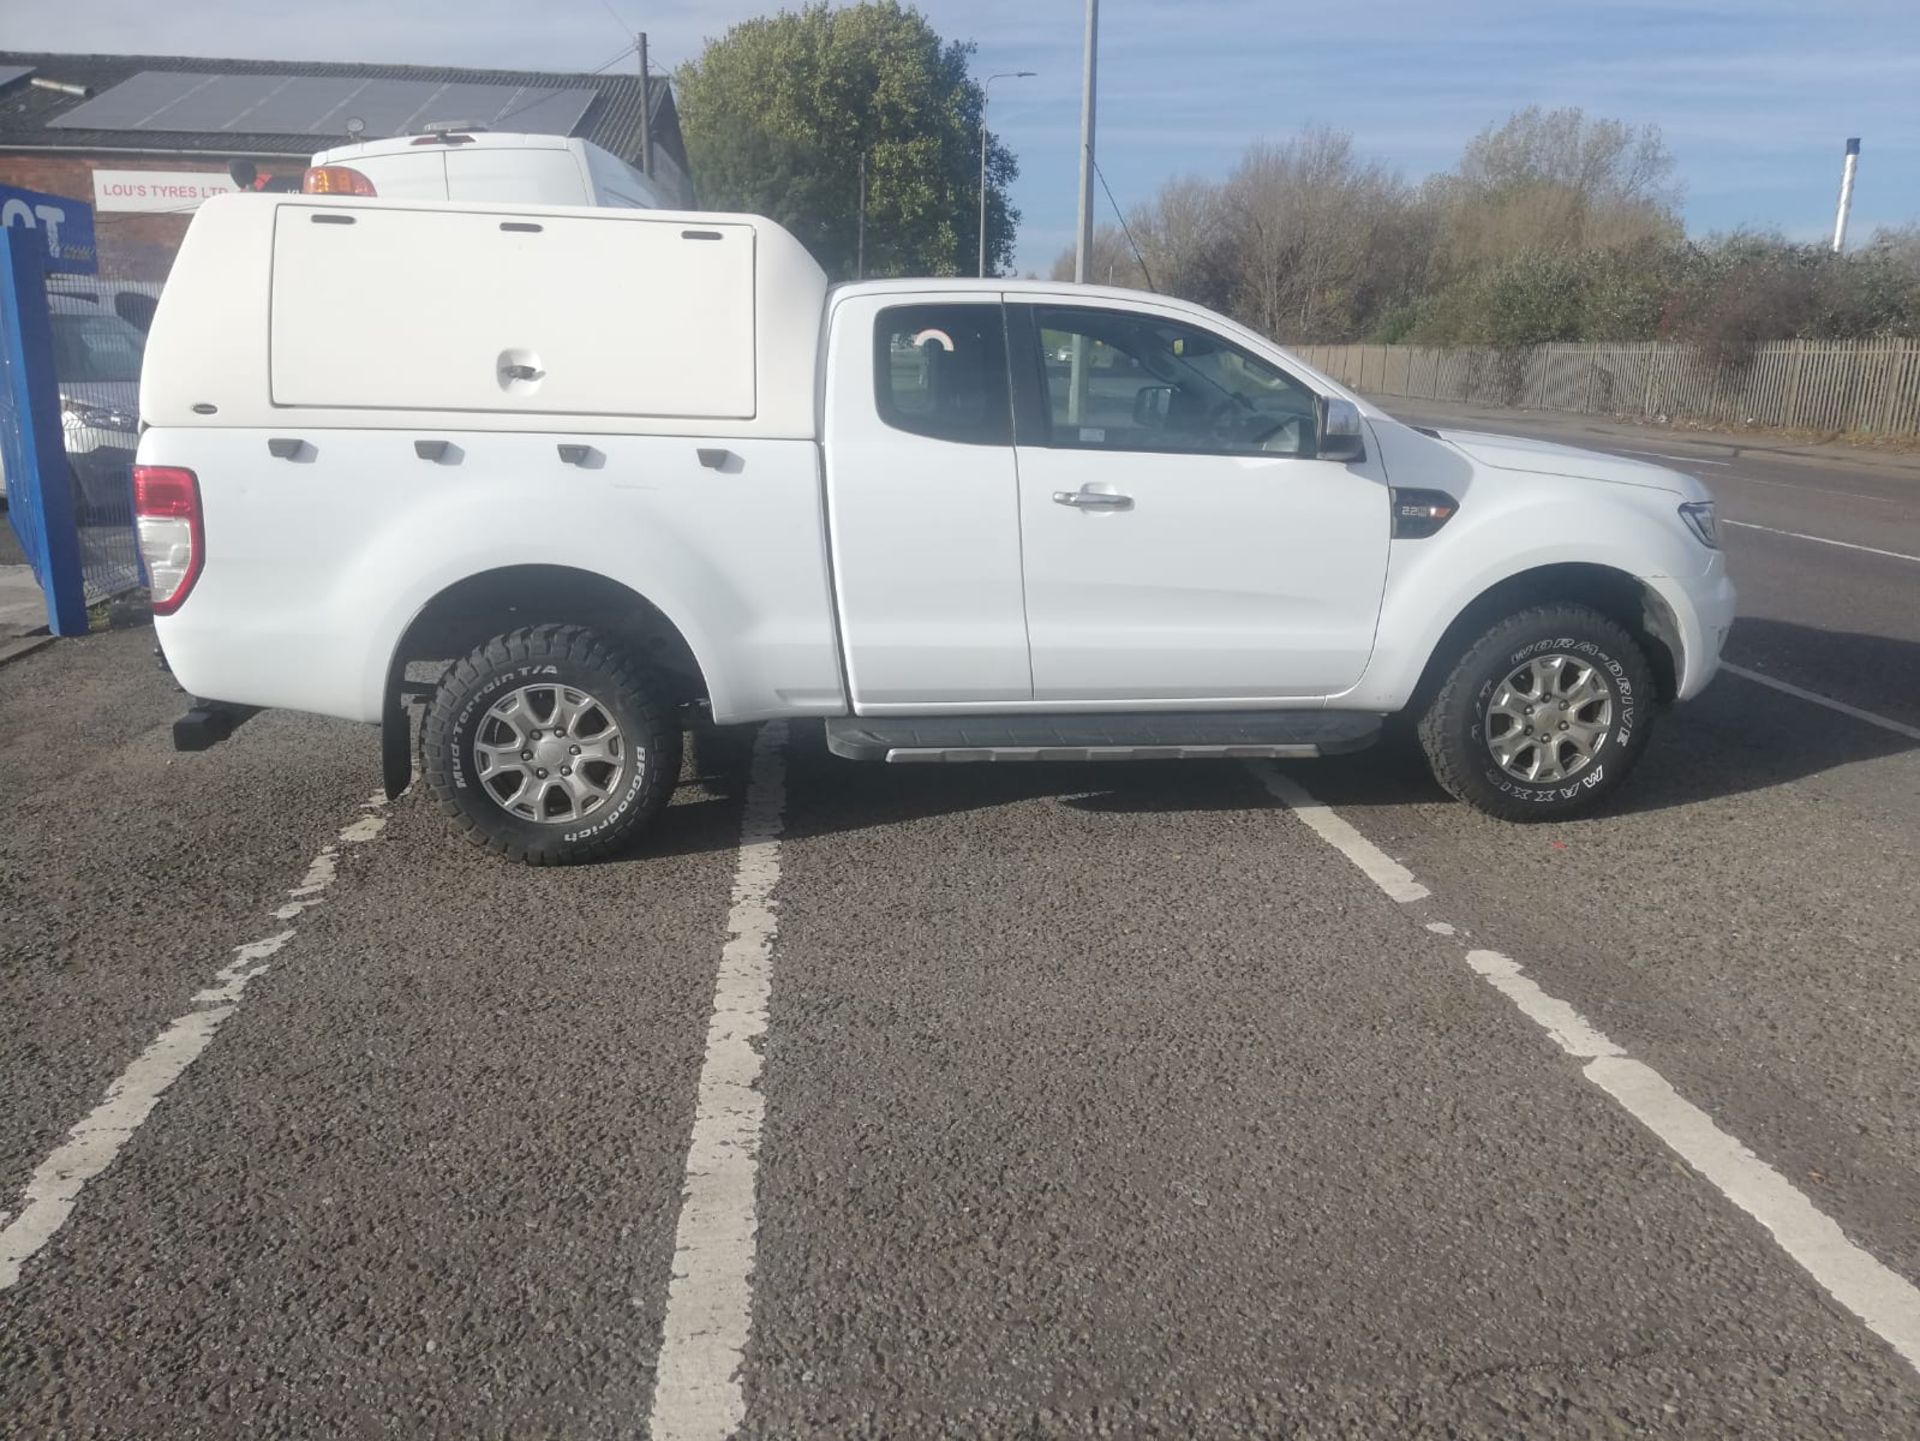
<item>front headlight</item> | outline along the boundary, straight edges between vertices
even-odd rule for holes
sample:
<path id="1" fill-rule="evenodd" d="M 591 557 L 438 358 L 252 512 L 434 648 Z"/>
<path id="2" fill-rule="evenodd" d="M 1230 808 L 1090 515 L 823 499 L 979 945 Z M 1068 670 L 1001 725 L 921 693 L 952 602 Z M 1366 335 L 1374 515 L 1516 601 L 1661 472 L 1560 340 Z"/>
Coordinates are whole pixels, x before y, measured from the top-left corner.
<path id="1" fill-rule="evenodd" d="M 1719 549 L 1714 503 L 1710 501 L 1683 504 L 1679 508 L 1679 514 L 1688 527 L 1701 542 L 1710 549 Z"/>

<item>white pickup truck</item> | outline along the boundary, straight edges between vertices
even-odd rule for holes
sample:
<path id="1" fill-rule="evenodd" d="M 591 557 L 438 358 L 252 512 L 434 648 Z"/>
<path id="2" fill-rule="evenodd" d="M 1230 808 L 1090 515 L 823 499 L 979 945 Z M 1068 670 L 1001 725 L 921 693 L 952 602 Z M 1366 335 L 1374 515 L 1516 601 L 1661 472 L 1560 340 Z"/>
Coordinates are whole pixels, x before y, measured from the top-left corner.
<path id="1" fill-rule="evenodd" d="M 467 836 L 527 862 L 579 861 L 622 846 L 659 811 L 677 778 L 684 724 L 818 717 L 834 754 L 883 762 L 1314 756 L 1366 747 L 1395 713 L 1410 716 L 1442 786 L 1485 811 L 1510 819 L 1565 817 L 1619 786 L 1645 746 L 1656 708 L 1696 694 L 1712 676 L 1735 609 L 1706 489 L 1684 473 L 1548 444 L 1408 428 L 1233 321 L 1165 296 L 1057 284 L 926 279 L 833 286 L 791 234 L 752 216 L 256 195 L 211 200 L 191 223 L 146 352 L 136 496 L 160 642 L 180 683 L 209 701 L 290 708 L 382 724 L 389 792 L 410 778 L 409 665 L 446 661 L 426 703 L 419 754 L 432 793 Z"/>

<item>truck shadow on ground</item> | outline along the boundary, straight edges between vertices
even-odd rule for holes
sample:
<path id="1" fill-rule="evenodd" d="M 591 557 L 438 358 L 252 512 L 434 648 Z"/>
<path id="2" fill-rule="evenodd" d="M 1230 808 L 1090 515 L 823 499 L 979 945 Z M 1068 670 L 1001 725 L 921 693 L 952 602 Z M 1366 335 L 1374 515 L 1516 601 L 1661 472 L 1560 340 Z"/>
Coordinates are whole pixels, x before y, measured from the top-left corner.
<path id="1" fill-rule="evenodd" d="M 843 762 L 827 753 L 818 725 L 794 724 L 787 751 L 788 787 L 785 834 L 794 839 L 872 829 L 1050 799 L 1081 811 L 1119 815 L 1263 810 L 1279 805 L 1242 763 L 1226 762 L 881 766 Z M 1796 783 L 1852 765 L 1920 749 L 1920 742 L 1730 674 L 1722 674 L 1700 698 L 1660 716 L 1650 748 L 1630 784 L 1596 814 L 1596 819 L 1648 814 Z M 1742 619 L 1729 655 L 1737 663 L 1794 678 L 1807 689 L 1817 689 L 1819 676 L 1847 672 L 1920 695 L 1920 644 L 1875 636 L 1835 633 L 1784 622 Z M 1375 748 L 1355 755 L 1281 766 L 1318 799 L 1337 807 L 1456 805 L 1433 781 L 1416 744 L 1404 729 L 1395 729 Z M 736 805 L 747 784 L 752 733 L 695 754 L 688 779 L 707 788 L 698 805 Z M 688 826 L 683 798 L 642 843 L 640 856 L 707 849 L 719 833 L 713 826 Z M 1818 687 L 1851 700 L 1837 683 Z"/>

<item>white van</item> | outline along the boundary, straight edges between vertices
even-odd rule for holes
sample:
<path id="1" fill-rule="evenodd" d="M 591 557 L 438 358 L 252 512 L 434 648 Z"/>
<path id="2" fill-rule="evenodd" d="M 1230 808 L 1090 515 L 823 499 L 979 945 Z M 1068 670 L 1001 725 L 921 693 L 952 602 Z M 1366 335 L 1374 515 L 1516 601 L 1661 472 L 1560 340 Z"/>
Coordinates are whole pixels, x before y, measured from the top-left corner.
<path id="1" fill-rule="evenodd" d="M 306 193 L 413 200 L 497 202 L 537 205 L 659 209 L 668 204 L 660 187 L 615 155 L 583 139 L 552 135 L 455 129 L 336 147 L 314 155 L 302 186 Z"/>
<path id="2" fill-rule="evenodd" d="M 215 197 L 196 215 L 160 304 L 143 377 L 136 501 L 159 641 L 181 684 L 208 701 L 291 708 L 381 723 L 389 793 L 410 780 L 409 666 L 448 661 L 424 711 L 420 755 L 428 787 L 462 833 L 536 863 L 589 859 L 623 845 L 662 808 L 678 774 L 683 722 L 813 718 L 835 755 L 881 762 L 1307 756 L 1359 749 L 1408 710 L 1443 786 L 1495 816 L 1560 819 L 1620 785 L 1645 747 L 1656 705 L 1696 694 L 1712 675 L 1735 607 L 1704 486 L 1662 467 L 1530 441 L 1409 429 L 1233 320 L 1171 298 L 1088 286 L 927 278 L 834 286 L 790 232 L 755 216 L 264 195 Z"/>

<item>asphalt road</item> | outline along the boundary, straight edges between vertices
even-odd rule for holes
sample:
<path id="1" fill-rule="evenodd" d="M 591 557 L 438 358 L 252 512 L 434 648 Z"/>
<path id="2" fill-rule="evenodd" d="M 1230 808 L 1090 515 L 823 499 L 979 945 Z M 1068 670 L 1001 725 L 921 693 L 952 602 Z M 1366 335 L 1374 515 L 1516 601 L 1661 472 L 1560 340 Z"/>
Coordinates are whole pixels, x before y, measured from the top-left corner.
<path id="1" fill-rule="evenodd" d="M 1920 563 L 1773 533 L 1783 530 L 1920 556 L 1920 481 L 1891 467 L 1701 450 L 1745 603 L 1734 663 L 1894 721 L 1891 731 L 1731 673 L 1663 722 L 1636 783 L 1609 814 L 1552 829 L 1503 827 L 1452 804 L 1398 751 L 1280 769 L 1333 817 L 1241 766 L 881 768 L 838 763 L 806 728 L 789 738 L 757 1098 L 765 1107 L 752 1200 L 751 1326 L 736 1377 L 746 1436 L 1891 1436 L 1920 1435 L 1920 1375 L 1731 1195 L 1597 1084 L 1572 1021 L 1552 1037 L 1482 976 L 1497 950 L 1743 1145 L 1903 1287 L 1920 1268 L 1920 739 Z M 0 1433 L 23 1436 L 645 1436 L 688 1267 L 675 1253 L 716 989 L 741 910 L 744 762 L 690 770 L 643 856 L 561 873 L 518 869 L 452 843 L 422 798 L 371 805 L 378 747 L 366 729 L 269 712 L 205 755 L 173 754 L 165 728 L 182 704 L 137 630 L 51 646 L 0 670 L 0 1225 L 50 1190 L 46 1164 L 121 1077 L 152 1078 L 152 1043 L 182 1017 L 223 1013 L 217 1034 L 132 1129 L 86 1136 L 113 1156 L 0 1296 Z M 1343 820 L 1431 893 L 1398 902 L 1328 840 Z"/>

